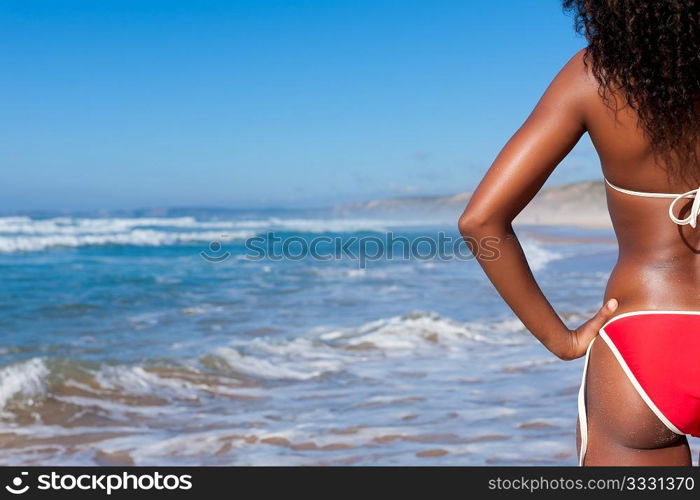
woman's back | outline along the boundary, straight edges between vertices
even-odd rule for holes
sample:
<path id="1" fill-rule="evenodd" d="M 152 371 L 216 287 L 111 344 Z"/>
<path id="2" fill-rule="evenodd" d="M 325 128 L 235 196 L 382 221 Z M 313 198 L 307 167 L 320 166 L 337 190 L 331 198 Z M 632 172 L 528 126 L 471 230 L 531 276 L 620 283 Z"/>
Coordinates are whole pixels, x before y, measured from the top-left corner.
<path id="1" fill-rule="evenodd" d="M 696 230 L 690 225 L 678 225 L 669 217 L 669 207 L 674 199 L 636 196 L 618 191 L 607 185 L 608 208 L 619 243 L 619 259 L 609 281 L 607 295 L 616 297 L 622 305 L 622 310 L 657 309 L 700 309 L 700 289 L 697 285 L 700 274 L 700 229 Z M 599 156 L 604 176 L 613 185 L 636 192 L 681 194 L 698 187 L 684 182 L 671 180 L 666 169 L 659 162 L 652 149 L 649 138 L 640 127 L 637 113 L 624 103 L 624 98 L 617 96 L 617 110 L 612 109 L 599 94 L 595 79 L 583 62 L 583 53 L 573 61 L 581 66 L 581 73 L 590 85 L 589 94 L 584 97 L 586 101 L 584 121 L 590 137 Z M 679 218 L 687 217 L 693 199 L 682 199 L 674 205 L 674 214 Z"/>

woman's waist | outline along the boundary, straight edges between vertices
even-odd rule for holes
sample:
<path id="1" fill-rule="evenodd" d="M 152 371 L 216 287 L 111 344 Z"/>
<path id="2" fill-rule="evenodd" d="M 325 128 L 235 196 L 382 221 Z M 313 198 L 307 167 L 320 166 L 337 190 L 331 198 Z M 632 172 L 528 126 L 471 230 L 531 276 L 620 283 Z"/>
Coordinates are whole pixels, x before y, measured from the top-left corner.
<path id="1" fill-rule="evenodd" d="M 611 274 L 607 284 L 605 299 L 616 298 L 620 304 L 620 312 L 627 310 L 658 310 L 662 309 L 675 310 L 700 310 L 700 288 L 697 281 L 700 276 L 700 258 L 696 259 L 632 260 L 620 259 Z"/>

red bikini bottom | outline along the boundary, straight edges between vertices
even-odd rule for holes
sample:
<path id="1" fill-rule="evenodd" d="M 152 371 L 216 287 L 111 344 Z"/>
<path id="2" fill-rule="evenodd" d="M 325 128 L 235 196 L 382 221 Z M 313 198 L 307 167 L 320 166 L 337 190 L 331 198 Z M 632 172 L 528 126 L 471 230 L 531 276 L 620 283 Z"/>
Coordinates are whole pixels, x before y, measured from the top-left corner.
<path id="1" fill-rule="evenodd" d="M 600 336 L 608 345 L 636 390 L 656 416 L 673 432 L 682 435 L 700 436 L 700 311 L 639 311 L 621 314 L 608 321 L 600 330 Z M 579 419 L 581 434 L 581 447 L 579 462 L 582 466 L 587 445 L 587 424 L 585 402 L 585 381 L 592 341 L 588 348 L 579 395 Z"/>

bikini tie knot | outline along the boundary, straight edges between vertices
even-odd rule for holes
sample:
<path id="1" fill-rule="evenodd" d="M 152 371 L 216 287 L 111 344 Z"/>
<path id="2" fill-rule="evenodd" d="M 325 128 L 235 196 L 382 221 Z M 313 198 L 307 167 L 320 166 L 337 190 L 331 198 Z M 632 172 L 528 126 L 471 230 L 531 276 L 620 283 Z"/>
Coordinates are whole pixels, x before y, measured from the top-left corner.
<path id="1" fill-rule="evenodd" d="M 693 228 L 696 228 L 698 216 L 700 212 L 700 187 L 684 193 L 680 194 L 674 198 L 669 207 L 669 216 L 673 222 L 679 225 L 689 225 Z M 690 212 L 687 217 L 680 219 L 674 215 L 674 206 L 680 201 L 684 199 L 689 199 L 693 197 L 693 201 Z"/>

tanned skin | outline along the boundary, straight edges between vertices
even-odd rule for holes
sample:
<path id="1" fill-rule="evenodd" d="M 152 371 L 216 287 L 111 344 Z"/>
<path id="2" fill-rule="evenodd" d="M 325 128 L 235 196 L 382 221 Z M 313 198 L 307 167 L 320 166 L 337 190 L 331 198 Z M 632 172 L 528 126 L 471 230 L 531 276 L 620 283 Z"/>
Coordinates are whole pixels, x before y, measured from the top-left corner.
<path id="1" fill-rule="evenodd" d="M 638 191 L 680 193 L 696 187 L 669 181 L 665 170 L 655 161 L 648 140 L 638 126 L 636 114 L 618 97 L 616 113 L 599 96 L 597 83 L 583 61 L 584 51 L 579 51 L 554 79 L 526 121 L 504 147 L 477 188 L 459 221 L 460 233 L 471 241 L 489 237 L 498 237 L 499 258 L 495 260 L 477 259 L 499 293 L 533 335 L 559 358 L 569 360 L 581 357 L 604 323 L 618 314 L 638 310 L 700 310 L 700 230 L 674 224 L 667 215 L 670 199 L 642 198 L 620 193 L 606 186 L 608 206 L 619 246 L 618 260 L 608 282 L 602 306 L 595 316 L 575 330 L 568 329 L 541 291 L 532 274 L 512 226 L 513 219 L 528 204 L 563 158 L 568 154 L 584 133 L 588 132 L 599 157 L 604 175 L 615 185 Z M 588 444 L 584 465 L 691 465 L 687 439 L 670 431 L 646 405 L 634 388 L 605 342 L 597 341 L 591 349 L 586 388 L 588 424 Z M 680 204 L 676 216 L 686 216 L 692 199 Z"/>

